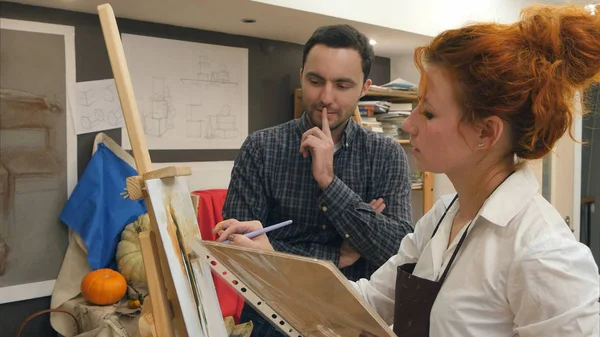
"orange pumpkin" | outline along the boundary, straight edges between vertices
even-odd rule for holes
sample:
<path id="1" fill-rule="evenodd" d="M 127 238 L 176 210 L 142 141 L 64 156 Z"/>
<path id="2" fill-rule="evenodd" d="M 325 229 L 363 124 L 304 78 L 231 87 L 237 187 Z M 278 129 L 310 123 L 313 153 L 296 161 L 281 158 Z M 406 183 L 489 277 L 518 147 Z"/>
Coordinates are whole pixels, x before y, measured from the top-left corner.
<path id="1" fill-rule="evenodd" d="M 82 281 L 81 286 L 81 293 L 85 299 L 94 304 L 99 305 L 110 305 L 115 303 L 122 299 L 126 293 L 127 289 L 127 285 L 126 280 L 123 275 L 116 271 L 111 269 L 106 268 L 89 272 Z"/>

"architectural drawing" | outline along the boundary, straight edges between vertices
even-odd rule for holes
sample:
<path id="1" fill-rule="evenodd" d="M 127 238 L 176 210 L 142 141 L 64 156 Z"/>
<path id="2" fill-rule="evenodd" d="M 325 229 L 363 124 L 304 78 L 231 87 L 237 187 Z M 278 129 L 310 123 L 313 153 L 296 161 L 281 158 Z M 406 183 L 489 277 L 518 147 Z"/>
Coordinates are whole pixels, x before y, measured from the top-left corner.
<path id="1" fill-rule="evenodd" d="M 187 137 L 192 138 L 201 138 L 204 133 L 203 130 L 205 123 L 205 117 L 203 117 L 202 109 L 202 105 L 188 105 L 188 117 L 186 121 L 186 133 Z"/>
<path id="2" fill-rule="evenodd" d="M 95 132 L 108 129 L 123 127 L 124 125 L 120 103 L 114 80 L 109 79 L 99 81 L 81 82 L 76 84 L 76 104 L 75 109 L 77 117 L 76 127 L 79 134 L 84 133 Z"/>
<path id="3" fill-rule="evenodd" d="M 199 56 L 198 66 L 199 70 L 196 75 L 196 77 L 180 78 L 183 83 L 191 82 L 192 83 L 197 83 L 204 82 L 212 84 L 219 84 L 238 85 L 238 83 L 230 80 L 230 73 L 226 64 L 221 63 L 217 62 L 211 62 L 207 56 Z"/>
<path id="4" fill-rule="evenodd" d="M 173 119 L 175 116 L 175 108 L 171 102 L 172 98 L 170 94 L 169 88 L 165 83 L 165 79 L 163 78 L 153 77 L 152 88 L 153 88 L 150 100 L 149 110 L 144 113 L 143 123 L 145 133 L 157 137 L 163 136 L 167 131 L 169 129 L 174 128 Z"/>
<path id="5" fill-rule="evenodd" d="M 209 60 L 207 56 L 200 56 L 199 58 L 199 62 L 200 70 L 197 75 L 198 80 L 207 81 L 209 81 L 211 73 L 210 72 L 211 66 Z"/>
<path id="6" fill-rule="evenodd" d="M 211 77 L 210 82 L 213 83 L 236 84 L 238 84 L 229 82 L 229 73 L 227 70 L 227 66 L 223 64 L 222 64 L 218 67 L 221 68 L 217 71 L 212 71 L 211 73 Z"/>
<path id="7" fill-rule="evenodd" d="M 209 121 L 207 133 L 207 138 L 211 139 L 215 138 L 226 139 L 235 138 L 239 136 L 239 131 L 237 125 L 237 120 L 236 116 L 231 114 L 231 110 L 228 105 L 224 105 L 220 110 L 219 114 L 215 115 L 209 115 Z"/>
<path id="8" fill-rule="evenodd" d="M 147 138 L 148 149 L 235 149 L 240 147 L 248 133 L 248 49 L 222 46 L 128 34 L 121 34 L 125 55 L 128 60 L 129 68 L 141 118 Z M 126 129 L 122 128 L 122 148 L 131 149 Z"/>
<path id="9" fill-rule="evenodd" d="M 226 64 L 211 63 L 207 56 L 200 56 L 198 64 L 199 69 L 196 78 L 181 78 L 182 83 L 186 85 L 188 94 L 189 103 L 187 105 L 186 134 L 187 138 L 224 139 L 238 138 L 239 134 L 237 127 L 237 117 L 233 114 L 229 105 L 223 105 L 218 114 L 203 106 L 203 88 L 224 85 L 232 85 L 237 86 L 236 82 L 230 82 L 230 77 Z"/>
<path id="10" fill-rule="evenodd" d="M 186 125 L 186 136 L 190 138 L 201 138 L 204 133 L 203 130 L 205 124 L 205 114 L 203 111 L 202 97 L 203 93 L 202 87 L 204 83 L 200 83 L 191 81 L 183 81 L 187 89 L 188 97 Z M 209 78 L 209 72 L 203 73 L 201 72 L 197 74 L 199 78 Z M 201 61 L 201 67 L 210 67 L 205 63 L 204 65 Z"/>

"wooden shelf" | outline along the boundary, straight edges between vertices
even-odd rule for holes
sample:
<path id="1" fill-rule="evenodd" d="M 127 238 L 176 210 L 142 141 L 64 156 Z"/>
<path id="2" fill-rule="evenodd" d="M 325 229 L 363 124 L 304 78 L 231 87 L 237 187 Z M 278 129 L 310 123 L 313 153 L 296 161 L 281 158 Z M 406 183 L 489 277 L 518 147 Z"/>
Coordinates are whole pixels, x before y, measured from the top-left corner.
<path id="1" fill-rule="evenodd" d="M 413 184 L 412 186 L 411 184 L 411 189 L 414 190 L 423 190 L 423 185 L 421 184 Z"/>
<path id="2" fill-rule="evenodd" d="M 595 196 L 588 196 L 584 197 L 581 197 L 581 204 L 591 204 L 595 202 Z"/>
<path id="3" fill-rule="evenodd" d="M 410 140 L 402 139 L 397 139 L 397 142 L 400 144 L 409 144 L 410 142 Z"/>
<path id="4" fill-rule="evenodd" d="M 416 92 L 412 91 L 392 90 L 387 91 L 375 90 L 370 89 L 365 96 L 371 98 L 384 98 L 388 100 L 392 100 L 398 102 L 415 102 L 418 100 L 418 96 Z"/>

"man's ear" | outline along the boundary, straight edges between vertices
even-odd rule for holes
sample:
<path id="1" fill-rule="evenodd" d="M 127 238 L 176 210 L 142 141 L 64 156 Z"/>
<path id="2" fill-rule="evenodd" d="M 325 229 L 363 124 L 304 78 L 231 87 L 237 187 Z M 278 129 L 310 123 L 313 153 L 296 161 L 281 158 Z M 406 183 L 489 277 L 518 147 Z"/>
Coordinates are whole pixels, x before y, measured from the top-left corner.
<path id="1" fill-rule="evenodd" d="M 478 123 L 479 133 L 477 148 L 482 149 L 488 149 L 495 145 L 500 139 L 504 131 L 504 121 L 497 116 L 490 116 L 485 118 Z"/>
<path id="2" fill-rule="evenodd" d="M 363 97 L 368 91 L 368 90 L 372 83 L 372 81 L 371 79 L 367 79 L 363 85 L 362 89 L 361 90 L 360 97 Z"/>

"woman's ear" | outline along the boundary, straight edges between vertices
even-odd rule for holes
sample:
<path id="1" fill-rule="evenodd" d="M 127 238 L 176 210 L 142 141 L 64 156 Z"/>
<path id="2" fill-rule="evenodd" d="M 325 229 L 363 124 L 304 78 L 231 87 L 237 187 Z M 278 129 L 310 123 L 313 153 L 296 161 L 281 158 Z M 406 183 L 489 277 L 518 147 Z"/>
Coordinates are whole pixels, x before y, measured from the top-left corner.
<path id="1" fill-rule="evenodd" d="M 488 149 L 494 146 L 500 139 L 504 131 L 504 121 L 497 116 L 491 116 L 483 119 L 478 125 L 480 135 L 479 135 L 478 139 L 477 148 L 482 149 Z"/>

